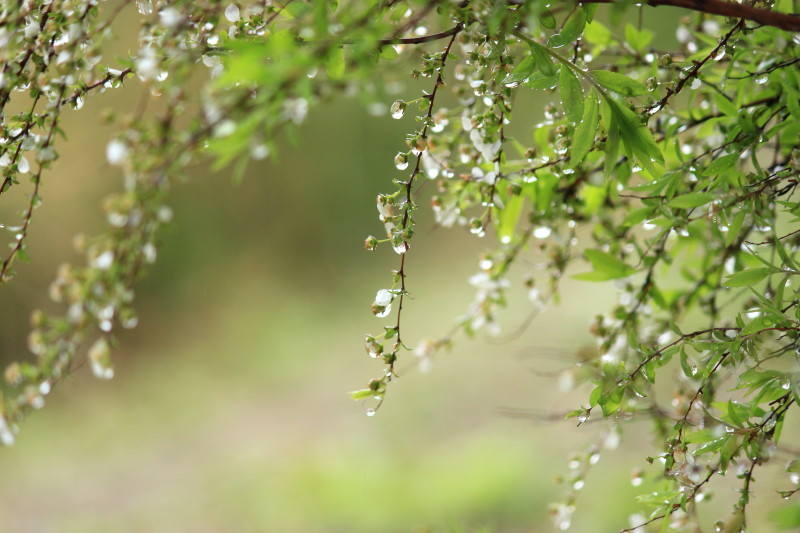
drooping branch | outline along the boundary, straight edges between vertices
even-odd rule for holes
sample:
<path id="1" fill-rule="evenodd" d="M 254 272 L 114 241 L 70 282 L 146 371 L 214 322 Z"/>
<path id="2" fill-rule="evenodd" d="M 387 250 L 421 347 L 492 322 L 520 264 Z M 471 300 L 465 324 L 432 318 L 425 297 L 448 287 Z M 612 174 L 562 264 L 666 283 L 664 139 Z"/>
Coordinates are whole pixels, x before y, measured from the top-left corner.
<path id="1" fill-rule="evenodd" d="M 645 3 L 653 7 L 664 6 L 671 6 L 711 14 L 747 20 L 768 26 L 776 27 L 791 32 L 800 32 L 800 15 L 776 12 L 768 9 L 752 7 L 748 5 L 729 2 L 722 0 L 646 0 Z M 584 3 L 613 3 L 615 0 L 584 0 Z"/>

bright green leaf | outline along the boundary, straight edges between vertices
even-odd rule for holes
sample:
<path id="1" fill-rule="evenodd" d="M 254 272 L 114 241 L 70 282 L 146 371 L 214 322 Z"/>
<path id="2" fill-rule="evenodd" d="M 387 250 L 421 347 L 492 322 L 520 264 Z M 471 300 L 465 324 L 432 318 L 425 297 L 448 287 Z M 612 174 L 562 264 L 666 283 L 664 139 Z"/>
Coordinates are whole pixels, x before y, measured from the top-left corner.
<path id="1" fill-rule="evenodd" d="M 569 164 L 571 169 L 580 163 L 593 146 L 599 122 L 599 109 L 597 95 L 593 88 L 584 102 L 583 117 L 581 123 L 577 126 L 572 144 L 572 149 Z"/>

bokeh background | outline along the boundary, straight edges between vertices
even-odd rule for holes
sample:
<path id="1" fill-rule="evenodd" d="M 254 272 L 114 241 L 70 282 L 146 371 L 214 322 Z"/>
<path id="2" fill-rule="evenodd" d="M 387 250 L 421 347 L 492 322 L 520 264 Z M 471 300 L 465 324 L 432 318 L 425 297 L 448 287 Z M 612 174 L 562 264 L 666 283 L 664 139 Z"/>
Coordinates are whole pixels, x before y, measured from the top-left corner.
<path id="1" fill-rule="evenodd" d="M 567 492 L 554 478 L 567 472 L 571 451 L 584 452 L 608 428 L 600 423 L 534 422 L 527 414 L 565 413 L 584 401 L 589 389 L 565 392 L 553 372 L 569 367 L 579 349 L 592 343 L 587 331 L 591 319 L 615 299 L 612 286 L 566 280 L 560 305 L 548 307 L 518 339 L 504 344 L 460 338 L 452 352 L 438 355 L 429 374 L 409 369 L 394 383 L 377 417 L 365 417 L 366 408 L 347 395 L 382 370 L 363 350 L 363 336 L 390 323 L 373 317 L 369 308 L 377 289 L 388 287 L 399 257 L 386 247 L 370 253 L 361 249 L 364 237 L 381 232 L 375 207 L 375 194 L 391 190 L 397 172 L 391 161 L 416 122 L 371 115 L 354 99 L 341 98 L 314 109 L 301 129 L 299 145 L 284 143 L 275 159 L 251 167 L 238 185 L 226 171 L 211 174 L 201 161 L 173 191 L 174 222 L 159 247 L 159 259 L 138 288 L 139 327 L 120 336 L 113 381 L 97 381 L 83 368 L 48 396 L 46 407 L 26 420 L 14 448 L 0 450 L 0 531 L 32 533 L 135 532 L 553 532 L 547 507 Z M 0 291 L 0 350 L 4 361 L 24 357 L 30 310 L 53 309 L 45 290 L 60 262 L 81 260 L 70 246 L 75 233 L 93 234 L 103 222 L 102 198 L 120 187 L 119 172 L 105 163 L 104 149 L 112 130 L 100 123 L 105 108 L 125 109 L 141 88 L 132 80 L 126 89 L 87 100 L 84 110 L 67 112 L 64 125 L 70 139 L 61 146 L 62 160 L 44 177 L 43 202 L 30 232 L 30 263 L 18 263 L 19 277 Z M 404 337 L 411 342 L 445 333 L 473 298 L 467 278 L 477 270 L 478 253 L 492 243 L 456 230 L 433 229 L 428 210 L 423 208 L 407 266 L 412 297 L 404 312 Z M 630 479 L 633 467 L 647 468 L 647 427 L 632 422 L 623 428 L 625 439 L 619 449 L 604 451 L 577 503 L 574 531 L 612 531 L 628 526 L 628 516 L 636 511 Z M 502 319 L 506 330 L 513 330 L 531 308 L 520 290 Z M 523 128 L 537 119 L 541 102 L 529 101 L 516 114 Z M 419 88 L 400 84 L 398 97 L 415 97 Z"/>

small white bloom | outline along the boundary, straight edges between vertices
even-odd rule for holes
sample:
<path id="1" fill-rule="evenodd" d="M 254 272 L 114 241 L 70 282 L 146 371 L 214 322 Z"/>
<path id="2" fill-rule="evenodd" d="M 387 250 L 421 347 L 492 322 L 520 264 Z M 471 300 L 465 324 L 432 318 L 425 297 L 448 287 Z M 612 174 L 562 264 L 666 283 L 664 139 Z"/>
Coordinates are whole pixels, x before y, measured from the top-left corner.
<path id="1" fill-rule="evenodd" d="M 240 12 L 239 7 L 234 4 L 230 4 L 232 5 L 227 6 L 224 12 L 225 18 L 230 22 L 234 23 L 240 20 Z"/>
<path id="2" fill-rule="evenodd" d="M 392 301 L 394 297 L 393 293 L 389 290 L 385 289 L 380 289 L 382 290 L 378 290 L 375 299 L 375 305 L 381 306 L 385 306 L 389 305 Z"/>
<path id="3" fill-rule="evenodd" d="M 120 165 L 125 161 L 128 155 L 128 149 L 125 143 L 118 139 L 113 139 L 108 144 L 106 148 L 106 156 L 109 163 L 113 165 Z"/>
<path id="4" fill-rule="evenodd" d="M 172 7 L 169 7 L 159 12 L 159 18 L 162 25 L 169 28 L 175 27 L 181 23 L 183 19 L 183 15 L 176 9 Z"/>
<path id="5" fill-rule="evenodd" d="M 114 258 L 114 254 L 112 250 L 107 250 L 95 258 L 92 264 L 95 268 L 102 270 L 107 270 L 112 266 Z"/>
<path id="6" fill-rule="evenodd" d="M 157 56 L 155 50 L 149 46 L 145 46 L 140 52 L 135 64 L 137 76 L 143 81 L 155 78 L 159 73 Z"/>
<path id="7" fill-rule="evenodd" d="M 28 39 L 32 39 L 39 35 L 40 29 L 39 23 L 35 20 L 30 20 L 27 24 L 24 30 L 24 36 Z"/>
<path id="8" fill-rule="evenodd" d="M 303 98 L 295 98 L 284 101 L 284 112 L 289 119 L 296 124 L 302 123 L 307 116 L 308 108 L 308 101 Z"/>
<path id="9" fill-rule="evenodd" d="M 3 445 L 8 446 L 12 446 L 15 441 L 14 435 L 8 425 L 4 416 L 0 416 L 0 441 Z"/>

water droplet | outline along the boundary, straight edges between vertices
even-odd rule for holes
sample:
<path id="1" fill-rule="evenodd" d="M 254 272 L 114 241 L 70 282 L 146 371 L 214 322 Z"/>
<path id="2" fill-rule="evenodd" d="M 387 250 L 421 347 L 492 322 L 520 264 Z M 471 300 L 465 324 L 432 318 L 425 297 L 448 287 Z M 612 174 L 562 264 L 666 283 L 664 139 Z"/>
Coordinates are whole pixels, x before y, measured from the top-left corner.
<path id="1" fill-rule="evenodd" d="M 768 80 L 768 75 L 764 75 L 762 76 L 756 77 L 754 81 L 758 84 L 765 84 Z"/>
<path id="2" fill-rule="evenodd" d="M 394 164 L 398 170 L 404 170 L 409 167 L 408 154 L 403 152 L 399 152 L 394 159 Z"/>
<path id="3" fill-rule="evenodd" d="M 393 119 L 399 119 L 403 117 L 406 108 L 406 104 L 403 100 L 398 100 L 392 103 L 390 109 L 390 113 Z"/>
<path id="4" fill-rule="evenodd" d="M 77 97 L 74 102 L 74 109 L 79 110 L 84 106 L 84 98 L 82 97 Z"/>
<path id="5" fill-rule="evenodd" d="M 394 251 L 398 254 L 403 254 L 407 252 L 409 250 L 410 246 L 407 242 L 403 241 L 400 242 L 396 244 L 394 242 L 392 245 Z"/>
<path id="6" fill-rule="evenodd" d="M 469 232 L 482 238 L 485 234 L 485 231 L 483 226 L 483 222 L 477 218 L 473 218 L 470 222 L 469 227 Z"/>
<path id="7" fill-rule="evenodd" d="M 153 6 L 151 0 L 137 0 L 136 5 L 138 12 L 143 15 L 148 15 L 152 14 L 153 10 Z"/>
<path id="8" fill-rule="evenodd" d="M 27 159 L 23 156 L 19 159 L 18 166 L 18 171 L 21 173 L 28 173 L 30 170 L 30 164 Z"/>
<path id="9" fill-rule="evenodd" d="M 549 237 L 552 233 L 552 229 L 546 226 L 542 226 L 535 229 L 533 233 L 533 236 L 538 239 L 545 239 Z"/>
<path id="10" fill-rule="evenodd" d="M 391 304 L 386 305 L 382 305 L 372 304 L 372 311 L 375 316 L 379 318 L 383 318 L 389 315 L 392 307 Z"/>
<path id="11" fill-rule="evenodd" d="M 375 416 L 376 412 L 377 411 L 373 408 L 369 408 L 368 410 L 367 408 L 366 414 L 368 417 L 372 417 Z"/>
<path id="12" fill-rule="evenodd" d="M 701 80 L 698 78 L 694 78 L 694 79 L 691 84 L 691 88 L 692 90 L 696 90 L 700 88 L 702 84 Z"/>

